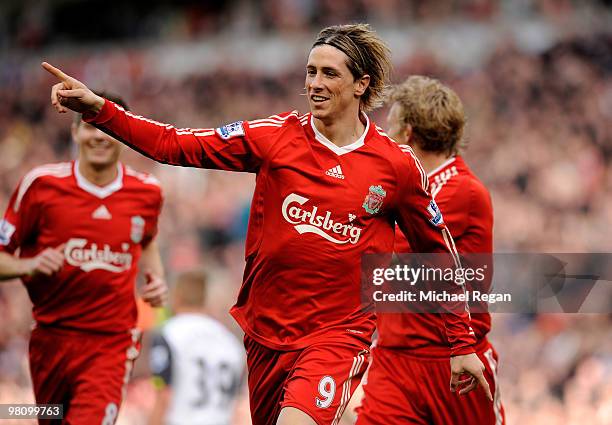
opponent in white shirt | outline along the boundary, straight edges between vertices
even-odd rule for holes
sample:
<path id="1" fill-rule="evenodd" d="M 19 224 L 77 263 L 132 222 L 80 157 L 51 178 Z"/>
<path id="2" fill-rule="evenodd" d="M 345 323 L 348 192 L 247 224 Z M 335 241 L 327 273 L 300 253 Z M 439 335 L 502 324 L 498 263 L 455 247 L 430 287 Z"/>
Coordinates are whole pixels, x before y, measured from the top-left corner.
<path id="1" fill-rule="evenodd" d="M 157 390 L 156 402 L 150 420 L 150 425 L 230 425 L 233 416 L 237 397 L 243 381 L 245 368 L 245 357 L 244 348 L 237 338 L 218 321 L 206 315 L 204 307 L 206 278 L 202 272 L 188 272 L 180 275 L 176 282 L 173 293 L 173 308 L 176 315 L 166 322 L 154 337 L 150 357 L 150 364 Z"/>

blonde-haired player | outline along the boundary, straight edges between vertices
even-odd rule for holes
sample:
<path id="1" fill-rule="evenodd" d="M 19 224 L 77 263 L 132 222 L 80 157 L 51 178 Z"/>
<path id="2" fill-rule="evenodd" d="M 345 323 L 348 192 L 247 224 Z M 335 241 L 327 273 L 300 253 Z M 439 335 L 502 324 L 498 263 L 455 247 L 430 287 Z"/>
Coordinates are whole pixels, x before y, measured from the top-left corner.
<path id="1" fill-rule="evenodd" d="M 438 314 L 379 314 L 377 322 L 379 337 L 364 389 L 365 395 L 357 423 L 361 425 L 413 424 L 442 425 L 503 425 L 504 413 L 497 384 L 497 355 L 486 336 L 490 329 L 491 319 L 485 308 L 471 313 L 471 324 L 477 339 L 474 349 L 486 367 L 485 374 L 494 398 L 492 403 L 485 391 L 470 391 L 478 385 L 473 377 L 460 382 L 462 373 L 455 363 L 451 350 L 441 329 L 444 319 Z M 418 157 L 427 172 L 432 194 L 440 208 L 460 254 L 480 254 L 464 256 L 463 266 L 468 267 L 477 263 L 489 264 L 492 245 L 493 212 L 489 192 L 471 171 L 460 155 L 463 132 L 466 120 L 461 100 L 454 91 L 437 80 L 421 76 L 413 76 L 392 89 L 389 102 L 388 133 L 401 145 L 409 145 Z M 403 253 L 414 251 L 402 234 L 397 232 L 394 252 Z M 457 393 L 448 392 L 449 379 Z M 451 357 L 451 369 L 447 367 Z"/>

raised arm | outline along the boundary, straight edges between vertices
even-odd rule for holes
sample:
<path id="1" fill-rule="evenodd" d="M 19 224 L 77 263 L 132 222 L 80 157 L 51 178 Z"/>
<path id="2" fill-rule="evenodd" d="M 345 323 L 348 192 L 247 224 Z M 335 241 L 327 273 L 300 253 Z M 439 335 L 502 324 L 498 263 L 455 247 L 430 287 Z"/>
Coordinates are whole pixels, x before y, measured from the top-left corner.
<path id="1" fill-rule="evenodd" d="M 51 104 L 62 114 L 69 109 L 83 114 L 83 119 L 153 160 L 166 164 L 236 171 L 256 172 L 263 162 L 269 146 L 270 135 L 273 131 L 260 128 L 250 130 L 248 122 L 239 121 L 216 129 L 210 128 L 179 128 L 134 114 L 92 92 L 86 85 L 44 61 L 42 67 L 61 81 L 53 86 L 51 92 Z"/>

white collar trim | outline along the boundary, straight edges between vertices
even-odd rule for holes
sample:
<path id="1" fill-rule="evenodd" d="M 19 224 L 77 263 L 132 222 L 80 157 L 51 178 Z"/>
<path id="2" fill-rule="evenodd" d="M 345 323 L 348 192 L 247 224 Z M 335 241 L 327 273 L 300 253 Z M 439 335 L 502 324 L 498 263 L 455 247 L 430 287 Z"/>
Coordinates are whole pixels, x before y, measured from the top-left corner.
<path id="1" fill-rule="evenodd" d="M 79 170 L 79 163 L 77 159 L 74 165 L 74 171 L 77 184 L 81 189 L 101 199 L 103 199 L 120 190 L 123 186 L 123 168 L 119 162 L 117 165 L 117 176 L 114 181 L 103 187 L 98 186 L 92 183 L 81 174 Z"/>
<path id="2" fill-rule="evenodd" d="M 427 174 L 428 177 L 431 177 L 436 174 L 449 165 L 455 161 L 456 157 L 454 156 L 450 158 L 442 164 Z"/>
<path id="3" fill-rule="evenodd" d="M 365 118 L 366 122 L 366 126 L 364 131 L 360 138 L 351 144 L 347 145 L 341 147 L 336 145 L 323 135 L 316 127 L 314 123 L 314 118 L 311 113 L 310 124 L 315 135 L 315 139 L 322 144 L 339 156 L 344 154 L 349 153 L 363 146 L 365 142 L 365 138 L 369 130 L 370 124 L 369 119 L 365 113 L 361 112 L 361 113 Z"/>

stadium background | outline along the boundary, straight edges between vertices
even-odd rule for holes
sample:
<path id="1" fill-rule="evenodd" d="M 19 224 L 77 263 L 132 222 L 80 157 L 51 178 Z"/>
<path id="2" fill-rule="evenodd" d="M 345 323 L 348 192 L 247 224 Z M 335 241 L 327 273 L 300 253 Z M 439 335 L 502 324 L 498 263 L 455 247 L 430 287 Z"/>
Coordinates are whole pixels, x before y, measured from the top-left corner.
<path id="1" fill-rule="evenodd" d="M 612 217 L 612 6 L 611 0 L 437 0 L 332 0 L 134 1 L 114 5 L 102 0 L 1 1 L 0 8 L 0 208 L 3 212 L 19 179 L 34 166 L 73 158 L 74 151 L 69 131 L 72 116 L 58 115 L 48 104 L 52 80 L 39 66 L 41 59 L 54 63 L 94 88 L 121 93 L 136 113 L 181 126 L 215 126 L 235 120 L 255 118 L 290 109 L 308 110 L 302 93 L 305 59 L 314 35 L 322 26 L 359 21 L 369 22 L 393 48 L 394 83 L 413 73 L 438 77 L 457 91 L 465 103 L 468 119 L 466 160 L 491 191 L 495 212 L 495 250 L 501 252 L 610 252 Z M 501 388 L 509 425 L 612 424 L 612 315 L 500 315 L 494 316 L 493 341 L 501 355 Z M 162 181 L 166 198 L 159 238 L 169 278 L 178 271 L 204 265 L 211 273 L 209 312 L 240 334 L 227 312 L 240 285 L 243 262 L 243 242 L 254 179 L 251 175 L 160 166 L 126 149 L 123 159 L 138 169 L 152 172 Z M 27 340 L 31 321 L 29 301 L 18 281 L 0 283 L 0 403 L 32 402 L 27 359 Z M 118 424 L 143 425 L 154 394 L 148 377 L 146 349 L 139 360 Z M 244 395 L 235 424 L 248 424 L 248 404 Z M 148 327 L 156 320 L 154 313 L 144 310 L 141 321 Z M 372 114 L 384 128 L 385 110 Z"/>

